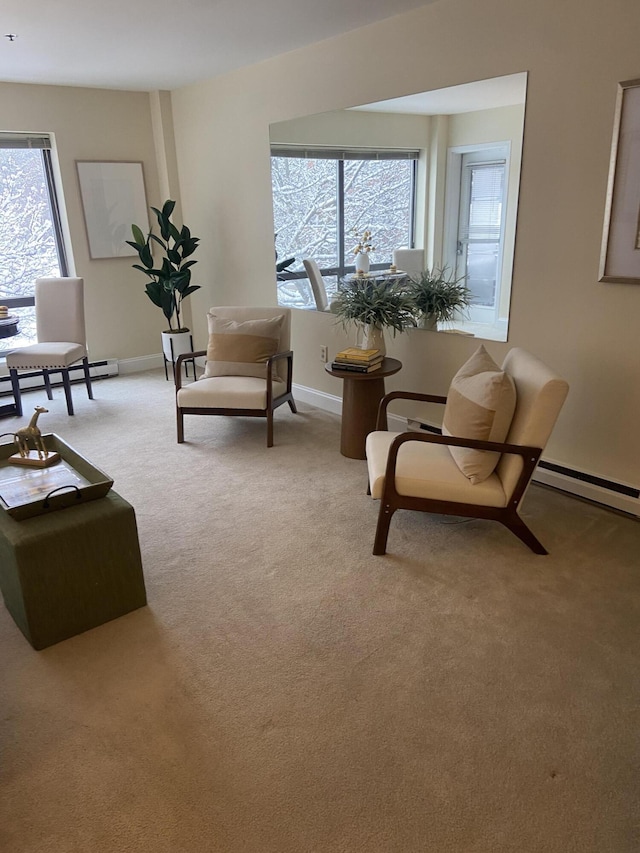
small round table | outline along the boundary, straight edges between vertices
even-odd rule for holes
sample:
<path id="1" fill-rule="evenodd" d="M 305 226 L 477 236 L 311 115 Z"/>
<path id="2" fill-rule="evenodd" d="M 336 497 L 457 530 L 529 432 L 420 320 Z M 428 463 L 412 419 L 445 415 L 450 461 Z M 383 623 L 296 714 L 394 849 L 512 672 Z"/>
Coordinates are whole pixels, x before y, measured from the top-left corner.
<path id="1" fill-rule="evenodd" d="M 325 365 L 325 369 L 330 375 L 344 380 L 340 452 L 347 457 L 357 459 L 366 459 L 365 445 L 367 434 L 375 430 L 379 403 L 385 393 L 384 378 L 400 371 L 403 363 L 395 358 L 385 357 L 378 369 L 369 373 L 362 373 L 333 369 L 330 363 Z"/>
<path id="2" fill-rule="evenodd" d="M 10 314 L 0 319 L 0 338 L 12 337 L 18 334 L 19 316 Z"/>

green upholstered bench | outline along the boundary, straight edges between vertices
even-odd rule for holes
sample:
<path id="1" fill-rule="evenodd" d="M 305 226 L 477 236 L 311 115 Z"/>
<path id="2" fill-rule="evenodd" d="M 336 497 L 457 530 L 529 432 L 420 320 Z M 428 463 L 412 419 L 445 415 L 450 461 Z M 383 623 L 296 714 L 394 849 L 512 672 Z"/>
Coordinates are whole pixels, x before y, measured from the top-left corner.
<path id="1" fill-rule="evenodd" d="M 111 489 L 106 497 L 20 521 L 11 518 L 4 510 L 0 510 L 0 586 L 5 604 L 19 628 L 35 649 L 41 649 L 114 619 L 146 604 L 146 595 L 134 508 Z"/>

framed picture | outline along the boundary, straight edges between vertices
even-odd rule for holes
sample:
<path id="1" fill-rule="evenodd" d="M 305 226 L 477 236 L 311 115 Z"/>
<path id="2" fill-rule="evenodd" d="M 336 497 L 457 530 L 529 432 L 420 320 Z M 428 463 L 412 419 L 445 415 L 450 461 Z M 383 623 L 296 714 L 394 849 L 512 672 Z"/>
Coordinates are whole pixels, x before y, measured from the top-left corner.
<path id="1" fill-rule="evenodd" d="M 131 257 L 138 253 L 124 241 L 132 238 L 131 225 L 135 223 L 145 232 L 149 227 L 142 162 L 112 162 L 76 161 L 90 255 L 92 259 Z"/>
<path id="2" fill-rule="evenodd" d="M 600 264 L 600 281 L 609 282 L 640 284 L 640 79 L 619 83 L 614 127 Z"/>

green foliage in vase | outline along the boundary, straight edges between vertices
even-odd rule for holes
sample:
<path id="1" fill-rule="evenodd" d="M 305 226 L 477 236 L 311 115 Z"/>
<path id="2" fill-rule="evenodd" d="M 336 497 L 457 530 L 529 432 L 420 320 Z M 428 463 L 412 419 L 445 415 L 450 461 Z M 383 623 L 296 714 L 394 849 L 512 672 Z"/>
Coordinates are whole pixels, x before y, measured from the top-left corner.
<path id="1" fill-rule="evenodd" d="M 457 279 L 449 272 L 447 266 L 440 269 L 434 267 L 433 271 L 428 269 L 418 274 L 411 276 L 406 286 L 406 291 L 413 305 L 416 317 L 431 317 L 437 321 L 443 322 L 453 320 L 457 312 L 463 311 L 471 304 L 472 294 L 464 282 L 464 276 Z"/>
<path id="2" fill-rule="evenodd" d="M 188 331 L 182 327 L 181 310 L 183 300 L 201 286 L 191 284 L 191 267 L 198 261 L 194 260 L 185 261 L 195 252 L 200 239 L 192 236 L 189 228 L 184 224 L 180 231 L 171 220 L 176 201 L 167 200 L 161 210 L 151 207 L 156 216 L 160 230 L 160 238 L 151 232 L 145 237 L 138 225 L 132 224 L 133 241 L 125 241 L 137 251 L 142 265 L 134 263 L 133 268 L 139 270 L 151 279 L 146 285 L 146 292 L 150 300 L 162 310 L 169 323 L 169 332 Z M 160 266 L 155 266 L 151 245 L 152 241 L 160 246 L 164 254 Z"/>
<path id="3" fill-rule="evenodd" d="M 336 299 L 332 303 L 331 309 L 345 325 L 351 322 L 392 329 L 394 334 L 415 325 L 412 302 L 406 290 L 400 286 L 381 280 L 354 277 L 354 278 L 340 283 Z"/>

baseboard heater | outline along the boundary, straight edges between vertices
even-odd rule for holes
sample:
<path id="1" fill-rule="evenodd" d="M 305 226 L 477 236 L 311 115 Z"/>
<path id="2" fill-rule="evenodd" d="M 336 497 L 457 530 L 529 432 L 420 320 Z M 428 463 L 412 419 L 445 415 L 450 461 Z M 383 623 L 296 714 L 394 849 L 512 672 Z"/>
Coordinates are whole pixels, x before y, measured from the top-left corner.
<path id="1" fill-rule="evenodd" d="M 533 480 L 571 494 L 635 516 L 640 518 L 640 488 L 627 484 L 607 479 L 591 473 L 573 469 L 550 460 L 541 459 L 533 476 Z M 407 422 L 408 429 L 425 431 L 441 435 L 441 428 L 410 418 Z"/>
<path id="2" fill-rule="evenodd" d="M 90 363 L 90 374 L 92 380 L 99 380 L 118 375 L 119 371 L 117 359 L 107 359 Z M 23 391 L 44 389 L 43 375 L 41 371 L 20 371 L 20 387 Z M 84 383 L 84 373 L 82 363 L 69 367 L 70 382 L 75 383 Z M 7 396 L 13 396 L 9 374 L 0 376 L 0 397 Z M 51 372 L 51 383 L 54 387 L 62 385 L 60 373 Z"/>

